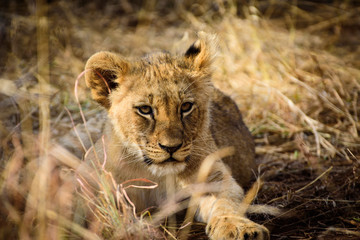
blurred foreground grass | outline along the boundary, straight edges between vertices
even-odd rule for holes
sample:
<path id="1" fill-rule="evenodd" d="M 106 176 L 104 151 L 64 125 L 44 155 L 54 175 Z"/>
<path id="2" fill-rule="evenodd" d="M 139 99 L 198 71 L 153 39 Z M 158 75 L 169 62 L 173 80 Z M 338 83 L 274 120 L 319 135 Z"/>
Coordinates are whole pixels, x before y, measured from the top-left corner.
<path id="1" fill-rule="evenodd" d="M 76 235 L 89 239 L 108 238 L 171 238 L 174 229 L 149 225 L 142 216 L 134 216 L 123 195 L 106 172 L 98 172 L 97 180 L 103 194 L 96 200 L 89 199 L 89 204 L 97 207 L 103 226 L 90 226 L 87 230 L 73 223 L 73 196 L 76 180 L 69 169 L 76 168 L 84 151 L 80 143 L 71 141 L 72 120 L 76 125 L 83 122 L 74 94 L 74 82 L 83 69 L 88 57 L 99 50 L 110 50 L 126 56 L 137 57 L 152 51 L 165 50 L 180 54 L 195 40 L 196 32 L 201 30 L 217 34 L 221 43 L 213 82 L 236 100 L 257 143 L 258 160 L 265 183 L 255 202 L 283 207 L 287 217 L 250 216 L 270 228 L 274 239 L 290 238 L 355 239 L 360 236 L 360 179 L 360 97 L 360 5 L 355 1 L 156 1 L 132 1 L 120 0 L 103 2 L 65 1 L 38 2 L 24 1 L 10 1 L 1 6 L 0 99 L 1 178 L 0 183 L 0 239 L 56 239 Z M 98 119 L 102 119 L 101 109 L 92 101 L 83 81 L 80 77 L 77 95 L 91 131 L 99 135 Z M 205 238 L 204 233 L 192 230 L 190 238 Z M 80 192 L 86 197 L 92 195 L 85 184 Z M 69 149 L 75 156 L 61 148 L 59 143 Z M 122 205 L 122 211 L 115 210 Z"/>

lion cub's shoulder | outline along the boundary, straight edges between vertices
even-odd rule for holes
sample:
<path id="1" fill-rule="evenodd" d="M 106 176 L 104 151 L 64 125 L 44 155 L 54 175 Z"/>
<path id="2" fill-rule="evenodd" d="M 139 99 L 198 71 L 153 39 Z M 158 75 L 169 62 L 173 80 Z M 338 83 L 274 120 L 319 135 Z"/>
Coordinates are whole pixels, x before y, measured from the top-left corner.
<path id="1" fill-rule="evenodd" d="M 235 147 L 235 154 L 229 157 L 224 158 L 223 162 L 228 166 L 231 171 L 233 176 L 241 186 L 247 186 L 250 180 L 254 175 L 253 171 L 256 169 L 255 160 L 255 145 L 251 134 L 244 122 L 242 118 L 242 115 L 233 99 L 228 96 L 216 88 L 213 94 L 210 107 L 211 115 L 210 130 L 213 138 L 218 148 L 233 146 Z"/>

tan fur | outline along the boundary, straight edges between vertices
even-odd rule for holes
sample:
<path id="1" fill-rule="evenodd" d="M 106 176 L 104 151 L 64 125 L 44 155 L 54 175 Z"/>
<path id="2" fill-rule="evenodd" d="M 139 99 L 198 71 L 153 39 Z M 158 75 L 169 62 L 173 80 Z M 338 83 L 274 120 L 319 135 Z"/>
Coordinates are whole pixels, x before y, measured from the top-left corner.
<path id="1" fill-rule="evenodd" d="M 86 64 L 86 82 L 91 90 L 93 99 L 107 109 L 109 121 L 105 133 L 105 145 L 107 156 L 106 169 L 112 173 L 118 183 L 129 179 L 146 178 L 159 184 L 158 189 L 148 190 L 141 189 L 129 190 L 128 194 L 137 207 L 138 212 L 152 206 L 157 206 L 163 200 L 165 193 L 165 178 L 169 175 L 175 176 L 176 188 L 178 190 L 195 183 L 198 169 L 205 157 L 219 148 L 233 145 L 236 149 L 234 155 L 215 162 L 208 177 L 209 181 L 222 183 L 221 192 L 208 194 L 201 197 L 196 218 L 207 223 L 207 233 L 211 239 L 264 239 L 268 237 L 267 229 L 247 219 L 240 205 L 244 194 L 241 186 L 248 184 L 255 168 L 254 157 L 254 146 L 252 138 L 242 119 L 241 115 L 235 103 L 228 97 L 214 87 L 211 82 L 212 64 L 216 51 L 216 38 L 201 32 L 198 39 L 183 56 L 172 56 L 167 53 L 157 53 L 135 61 L 130 61 L 110 52 L 100 52 L 92 56 Z M 103 157 L 102 141 L 98 141 L 95 147 L 99 158 Z M 86 160 L 90 161 L 95 156 L 90 154 Z M 194 104 L 190 109 L 188 103 Z M 148 114 L 149 110 L 150 106 L 152 113 Z"/>

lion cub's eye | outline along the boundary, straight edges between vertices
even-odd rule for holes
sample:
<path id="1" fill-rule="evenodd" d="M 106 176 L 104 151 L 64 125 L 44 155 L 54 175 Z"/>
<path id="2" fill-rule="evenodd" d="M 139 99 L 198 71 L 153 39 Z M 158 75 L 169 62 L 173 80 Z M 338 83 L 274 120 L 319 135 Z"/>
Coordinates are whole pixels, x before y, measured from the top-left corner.
<path id="1" fill-rule="evenodd" d="M 182 104 L 181 107 L 181 111 L 182 113 L 186 113 L 191 111 L 193 106 L 193 103 L 189 102 L 186 102 Z"/>
<path id="2" fill-rule="evenodd" d="M 142 106 L 141 106 L 137 108 L 140 114 L 147 115 L 153 114 L 151 113 L 153 112 L 151 107 L 146 105 Z"/>

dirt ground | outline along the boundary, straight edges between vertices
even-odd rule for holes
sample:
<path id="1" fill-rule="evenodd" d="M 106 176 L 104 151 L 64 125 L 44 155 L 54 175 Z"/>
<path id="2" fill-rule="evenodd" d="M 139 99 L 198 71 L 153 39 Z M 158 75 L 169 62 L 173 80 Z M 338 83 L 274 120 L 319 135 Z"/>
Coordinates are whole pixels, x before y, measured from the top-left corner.
<path id="1" fill-rule="evenodd" d="M 69 224 L 64 216 L 71 215 L 69 204 L 71 184 L 60 177 L 60 162 L 56 160 L 46 168 L 42 165 L 43 156 L 53 155 L 50 144 L 59 143 L 78 156 L 84 154 L 80 143 L 74 142 L 73 125 L 83 123 L 80 106 L 93 136 L 100 136 L 99 125 L 103 120 L 101 108 L 91 100 L 83 78 L 79 77 L 77 93 L 74 93 L 75 81 L 83 71 L 86 60 L 94 53 L 104 50 L 116 52 L 126 57 L 138 57 L 150 52 L 165 50 L 180 55 L 196 38 L 196 31 L 215 33 L 219 39 L 219 54 L 216 61 L 216 71 L 213 77 L 214 84 L 232 97 L 238 103 L 246 123 L 255 139 L 259 171 L 254 175 L 262 177 L 264 183 L 254 203 L 275 206 L 282 210 L 281 215 L 250 214 L 250 218 L 268 227 L 271 232 L 271 239 L 360 239 L 360 3 L 356 1 L 301 1 L 222 0 L 170 1 L 117 0 L 105 1 L 39 1 L 5 1 L 0 4 L 0 166 L 0 239 L 34 239 L 65 238 Z M 192 229 L 190 239 L 207 239 L 200 224 Z M 84 230 L 83 236 L 94 236 Z M 169 235 L 163 234 L 164 238 L 172 239 Z"/>

